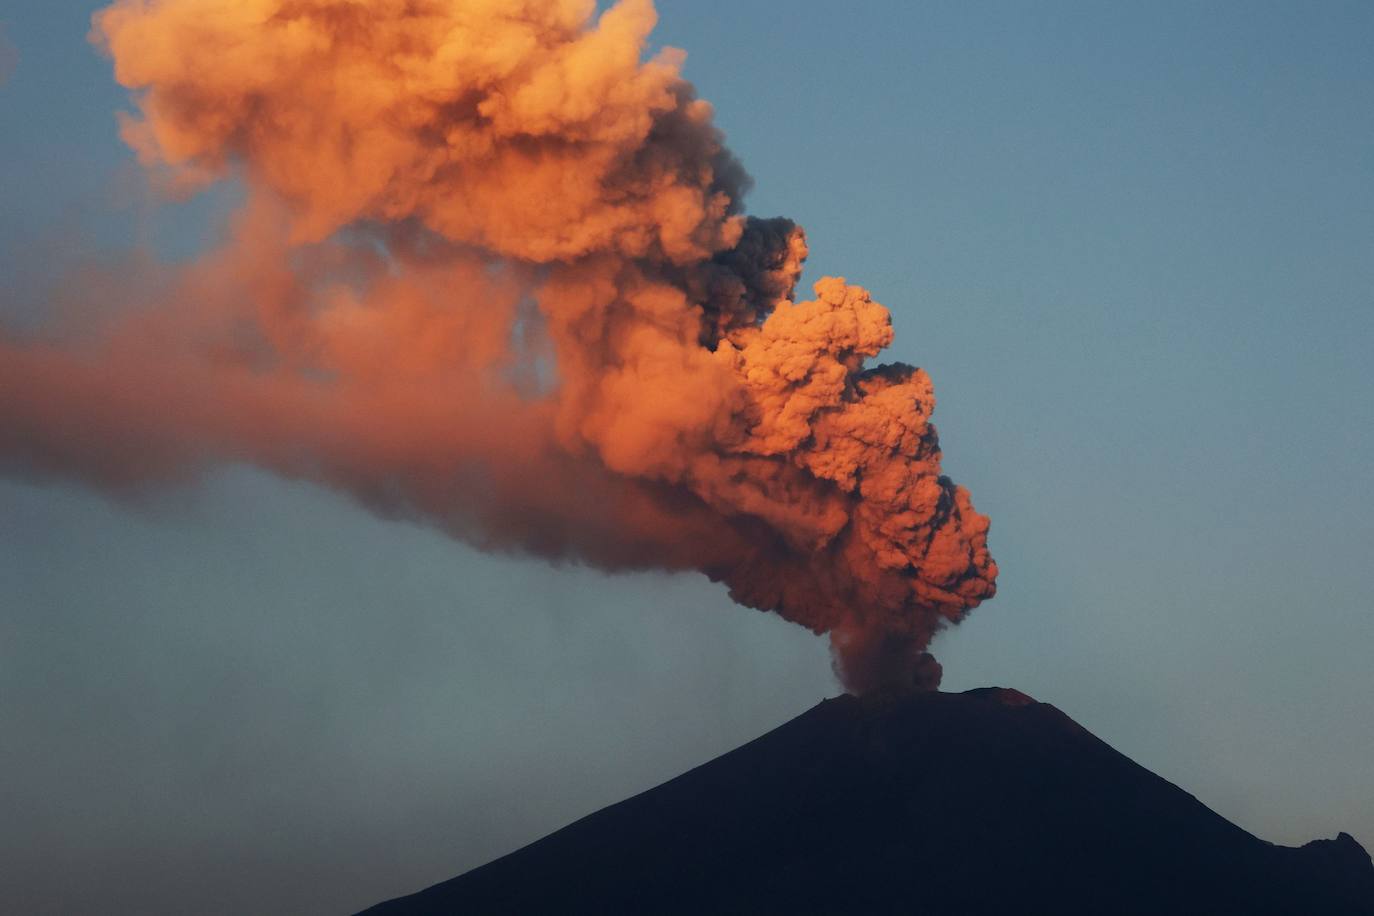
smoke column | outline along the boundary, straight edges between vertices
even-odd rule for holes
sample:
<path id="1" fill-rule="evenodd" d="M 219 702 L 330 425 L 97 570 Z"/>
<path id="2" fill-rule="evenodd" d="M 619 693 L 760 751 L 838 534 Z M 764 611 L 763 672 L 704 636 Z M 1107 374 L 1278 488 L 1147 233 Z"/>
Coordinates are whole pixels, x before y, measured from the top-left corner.
<path id="1" fill-rule="evenodd" d="M 712 110 L 680 76 L 681 51 L 643 56 L 655 13 L 649 0 L 622 0 L 597 17 L 594 0 L 120 0 L 94 16 L 93 40 L 113 58 L 117 80 L 135 94 L 137 113 L 121 119 L 122 135 L 157 181 L 186 194 L 215 181 L 239 180 L 248 194 L 219 245 L 192 263 L 94 278 L 43 330 L 0 340 L 0 459 L 12 470 L 73 475 L 112 489 L 186 478 L 215 463 L 242 461 L 344 490 L 375 511 L 424 520 L 474 545 L 617 569 L 697 570 L 727 585 L 734 600 L 831 635 L 838 674 L 850 691 L 938 685 L 939 665 L 924 651 L 935 632 L 993 594 L 996 569 L 986 547 L 988 522 L 941 472 L 931 382 L 922 370 L 899 364 L 865 367 L 893 338 L 889 313 L 862 288 L 828 277 L 802 302 L 793 295 L 807 250 L 800 226 L 741 214 L 748 178 L 712 123 Z"/>

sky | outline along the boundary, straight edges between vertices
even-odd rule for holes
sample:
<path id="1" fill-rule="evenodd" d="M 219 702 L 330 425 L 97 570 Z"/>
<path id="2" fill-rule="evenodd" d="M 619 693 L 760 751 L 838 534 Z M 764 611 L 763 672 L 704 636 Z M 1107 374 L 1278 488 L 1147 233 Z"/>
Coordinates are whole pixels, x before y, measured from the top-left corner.
<path id="1" fill-rule="evenodd" d="M 655 43 L 687 49 L 685 68 L 755 181 L 749 212 L 793 217 L 809 231 L 807 282 L 834 273 L 866 286 L 893 312 L 897 339 L 884 357 L 920 365 L 933 377 L 945 467 L 991 519 L 1000 594 L 935 642 L 948 690 L 1009 685 L 1059 707 L 1109 743 L 1263 839 L 1294 845 L 1344 830 L 1374 848 L 1373 585 L 1366 572 L 1374 528 L 1374 190 L 1374 9 L 1365 4 L 814 3 L 660 0 Z M 476 551 L 417 524 L 374 517 L 328 489 L 230 466 L 193 485 L 113 497 L 65 480 L 12 473 L 0 478 L 0 823 L 0 900 L 19 912 L 249 912 L 342 913 L 452 876 L 737 746 L 838 691 L 824 640 L 775 617 L 734 606 L 722 589 L 695 575 L 617 575 Z M 0 6 L 0 224 L 0 320 L 17 328 L 40 322 L 72 274 L 142 244 L 174 260 L 204 248 L 237 198 L 231 186 L 181 204 L 159 200 L 118 138 L 114 115 L 128 100 L 85 37 L 95 3 L 58 0 Z"/>

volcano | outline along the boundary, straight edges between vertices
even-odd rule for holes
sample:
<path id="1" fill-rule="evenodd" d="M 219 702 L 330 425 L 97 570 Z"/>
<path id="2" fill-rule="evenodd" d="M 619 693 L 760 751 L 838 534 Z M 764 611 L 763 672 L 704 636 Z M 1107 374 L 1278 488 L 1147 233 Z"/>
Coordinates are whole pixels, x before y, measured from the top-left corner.
<path id="1" fill-rule="evenodd" d="M 1213 812 L 1189 794 L 1124 757 L 1055 708 L 1010 689 L 985 688 L 958 694 L 934 692 L 830 699 L 754 741 L 642 794 L 599 811 L 503 858 L 417 893 L 366 909 L 367 916 L 419 916 L 423 914 L 748 914 L 1194 913 L 1374 914 L 1374 866 L 1365 850 L 1347 833 L 1292 849 L 1262 841 Z"/>

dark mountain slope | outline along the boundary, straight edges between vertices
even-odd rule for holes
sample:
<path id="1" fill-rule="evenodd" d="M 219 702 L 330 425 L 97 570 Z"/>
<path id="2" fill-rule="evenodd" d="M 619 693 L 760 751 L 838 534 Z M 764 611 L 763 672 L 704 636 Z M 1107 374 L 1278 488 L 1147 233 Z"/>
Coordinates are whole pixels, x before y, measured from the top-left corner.
<path id="1" fill-rule="evenodd" d="M 419 914 L 737 914 L 1206 913 L 1374 914 L 1374 864 L 1348 835 L 1295 849 L 1270 845 L 1233 825 L 1181 790 L 1123 757 L 1054 708 L 1011 690 L 985 689 L 966 693 L 832 699 L 760 738 L 648 792 L 602 810 L 510 855 L 419 893 L 368 909 L 369 916 L 415 916 Z"/>

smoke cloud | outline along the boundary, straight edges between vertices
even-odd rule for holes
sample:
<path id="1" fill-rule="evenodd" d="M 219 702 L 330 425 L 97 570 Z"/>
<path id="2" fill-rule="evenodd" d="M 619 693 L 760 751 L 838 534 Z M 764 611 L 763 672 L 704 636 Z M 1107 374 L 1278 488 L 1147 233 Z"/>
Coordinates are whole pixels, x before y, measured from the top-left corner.
<path id="1" fill-rule="evenodd" d="M 655 13 L 649 0 L 622 0 L 597 17 L 593 0 L 118 0 L 94 17 L 93 39 L 113 58 L 117 80 L 135 93 L 137 113 L 122 119 L 122 136 L 159 180 L 188 191 L 222 180 L 241 180 L 248 196 L 219 245 L 192 263 L 165 267 L 137 293 L 99 281 L 40 333 L 0 341 L 0 460 L 21 471 L 69 474 L 117 489 L 185 478 L 216 462 L 243 461 L 343 489 L 376 511 L 422 519 L 478 546 L 620 569 L 698 570 L 727 585 L 733 599 L 832 636 L 837 672 L 851 691 L 939 684 L 939 666 L 925 651 L 934 633 L 995 593 L 996 567 L 986 547 L 988 521 L 941 471 L 931 382 L 922 370 L 899 364 L 865 367 L 893 338 L 888 310 L 842 278 L 823 278 L 808 301 L 793 295 L 808 248 L 800 226 L 742 215 L 748 178 L 712 122 L 712 109 L 680 75 L 681 51 L 644 56 Z"/>

